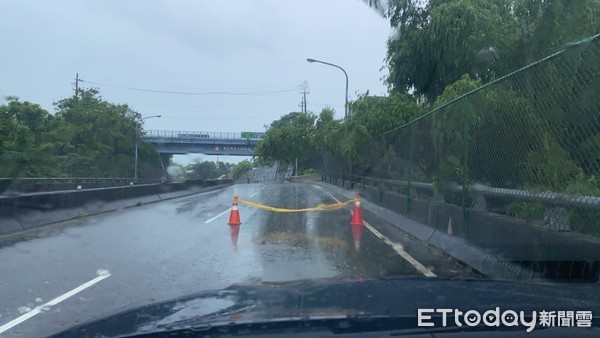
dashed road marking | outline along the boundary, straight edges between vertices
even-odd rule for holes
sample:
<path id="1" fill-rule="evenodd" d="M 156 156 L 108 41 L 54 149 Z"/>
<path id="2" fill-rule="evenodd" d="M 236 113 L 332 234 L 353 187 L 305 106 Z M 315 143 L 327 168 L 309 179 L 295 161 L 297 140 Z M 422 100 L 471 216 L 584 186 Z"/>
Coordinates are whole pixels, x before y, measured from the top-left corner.
<path id="1" fill-rule="evenodd" d="M 255 192 L 249 196 L 251 197 L 255 196 L 258 192 L 259 191 Z"/>
<path id="2" fill-rule="evenodd" d="M 427 277 L 437 277 L 437 275 L 418 261 L 404 250 L 402 244 L 398 243 L 395 243 L 385 236 L 363 219 L 366 228 L 370 230 L 375 236 L 381 239 L 390 246 L 403 258 L 420 272 Z M 333 199 L 340 204 L 340 200 L 339 200 L 331 194 L 325 191 L 319 187 L 319 189 L 323 191 Z"/>
<path id="3" fill-rule="evenodd" d="M 226 210 L 211 218 L 204 222 L 206 224 L 211 222 L 224 215 L 232 209 L 230 208 Z"/>
<path id="4" fill-rule="evenodd" d="M 13 320 L 1 326 L 0 327 L 0 334 L 1 334 L 35 316 L 43 311 L 45 311 L 52 306 L 56 305 L 69 298 L 86 289 L 107 278 L 112 275 L 106 270 L 98 270 L 97 277 L 75 288 L 62 295 L 61 295 L 46 303 L 36 307 L 32 310 Z"/>

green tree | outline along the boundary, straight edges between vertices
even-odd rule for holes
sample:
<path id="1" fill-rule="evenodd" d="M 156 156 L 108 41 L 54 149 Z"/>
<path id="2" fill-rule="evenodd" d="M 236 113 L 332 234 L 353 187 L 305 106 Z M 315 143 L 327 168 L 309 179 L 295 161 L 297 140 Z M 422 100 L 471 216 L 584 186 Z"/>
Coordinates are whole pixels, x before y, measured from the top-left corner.
<path id="1" fill-rule="evenodd" d="M 56 116 L 64 122 L 58 126 L 55 141 L 62 148 L 56 149 L 59 153 L 65 153 L 65 162 L 74 176 L 83 176 L 96 175 L 102 177 L 133 177 L 134 148 L 136 137 L 136 129 L 140 128 L 140 136 L 143 134 L 143 121 L 140 114 L 134 111 L 127 104 L 113 104 L 102 99 L 96 89 L 81 90 L 77 98 L 72 97 L 56 102 L 57 111 Z M 138 143 L 138 174 L 139 178 L 162 177 L 162 172 L 159 156 L 150 145 L 143 141 L 140 137 Z"/>
<path id="2" fill-rule="evenodd" d="M 238 163 L 234 166 L 233 179 L 236 180 L 242 178 L 243 175 L 247 175 L 248 171 L 253 169 L 254 167 L 254 163 L 248 160 L 243 160 Z"/>
<path id="3" fill-rule="evenodd" d="M 315 144 L 319 152 L 332 151 L 333 141 L 333 132 L 341 125 L 341 121 L 334 119 L 335 111 L 330 108 L 324 108 L 319 115 L 316 121 L 315 128 Z"/>
<path id="4" fill-rule="evenodd" d="M 181 182 L 185 180 L 186 178 L 186 168 L 182 165 L 178 163 L 172 163 L 167 169 L 167 171 L 172 181 L 177 182 Z"/>
<path id="5" fill-rule="evenodd" d="M 414 98 L 402 93 L 389 96 L 370 96 L 366 93 L 359 96 L 357 100 L 349 104 L 352 113 L 350 118 L 333 131 L 330 144 L 328 148 L 332 153 L 338 155 L 347 163 L 353 166 L 359 173 L 365 174 L 378 170 L 377 166 L 382 164 L 381 160 L 388 149 L 388 137 L 382 137 L 386 133 L 407 123 L 420 115 L 421 111 Z"/>
<path id="6" fill-rule="evenodd" d="M 185 167 L 186 179 L 214 179 L 218 178 L 223 175 L 223 171 L 221 168 L 217 167 L 217 163 L 210 161 L 205 161 L 188 165 Z M 219 165 L 224 165 L 221 161 Z"/>
<path id="7" fill-rule="evenodd" d="M 132 177 L 134 165 L 134 149 L 137 128 L 143 133 L 143 122 L 140 115 L 132 110 L 125 104 L 114 104 L 102 99 L 96 89 L 80 90 L 78 97 L 66 98 L 55 103 L 57 113 L 53 115 L 42 109 L 39 105 L 28 102 L 21 102 L 17 97 L 8 97 L 6 105 L 0 105 L 0 160 L 3 164 L 0 168 L 0 176 L 51 177 L 72 176 L 87 177 Z M 155 152 L 152 146 L 139 139 L 139 178 L 158 178 L 163 176 L 159 155 Z M 171 157 L 162 155 L 163 162 L 167 167 Z"/>
<path id="8" fill-rule="evenodd" d="M 271 164 L 278 162 L 285 164 L 293 164 L 296 158 L 300 162 L 304 162 L 309 160 L 314 156 L 316 148 L 315 139 L 315 128 L 316 116 L 311 113 L 294 112 L 285 115 L 272 123 L 268 128 L 264 136 L 256 145 L 254 156 L 263 164 Z"/>
<path id="9" fill-rule="evenodd" d="M 398 32 L 389 39 L 386 62 L 389 72 L 386 82 L 391 92 L 410 92 L 417 96 L 424 95 L 431 103 L 449 85 L 460 79 L 465 74 L 484 83 L 545 56 L 561 48 L 569 42 L 596 34 L 600 25 L 600 0 L 555 0 L 543 1 L 521 0 L 494 1 L 484 0 L 432 0 L 425 2 L 418 0 L 391 0 L 383 2 L 376 0 L 363 0 L 390 21 L 390 25 Z"/>
<path id="10" fill-rule="evenodd" d="M 455 0 L 446 2 L 431 1 L 426 8 L 409 10 L 415 14 L 411 16 L 402 15 L 397 23 L 401 33 L 389 40 L 387 62 L 389 69 L 389 76 L 386 81 L 391 92 L 407 92 L 414 90 L 415 95 L 423 95 L 432 103 L 446 86 L 456 81 L 465 73 L 486 81 L 501 73 L 502 64 L 498 62 L 499 56 L 509 48 L 509 44 L 505 37 L 515 35 L 510 30 L 510 25 L 502 20 L 499 9 L 494 2 L 486 0 Z M 413 2 L 412 8 L 419 8 Z"/>
<path id="11" fill-rule="evenodd" d="M 0 175 L 4 177 L 29 176 L 46 176 L 59 174 L 54 167 L 45 165 L 41 159 L 47 157 L 44 137 L 53 124 L 53 116 L 36 104 L 28 102 L 22 102 L 16 97 L 7 97 L 7 104 L 0 106 L 0 160 L 3 164 L 0 168 Z"/>

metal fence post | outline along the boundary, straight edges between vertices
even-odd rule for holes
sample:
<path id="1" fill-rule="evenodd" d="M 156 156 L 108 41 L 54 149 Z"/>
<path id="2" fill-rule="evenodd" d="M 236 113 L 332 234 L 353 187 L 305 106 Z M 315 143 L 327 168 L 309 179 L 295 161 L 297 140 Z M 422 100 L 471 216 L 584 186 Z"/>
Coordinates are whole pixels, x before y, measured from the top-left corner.
<path id="1" fill-rule="evenodd" d="M 463 114 L 463 159 L 461 184 L 462 184 L 461 200 L 462 212 L 463 215 L 462 220 L 462 226 L 464 234 L 466 235 L 468 231 L 468 224 L 467 220 L 468 214 L 467 199 L 469 195 L 468 182 L 468 170 L 469 168 L 468 163 L 469 141 L 470 137 L 469 128 L 469 121 L 470 111 L 464 109 Z M 472 106 L 467 108 L 473 108 Z"/>
<path id="2" fill-rule="evenodd" d="M 409 152 L 408 175 L 407 195 L 406 210 L 406 214 L 410 214 L 411 210 L 412 194 L 412 185 L 411 185 L 413 177 L 412 171 L 414 143 L 415 133 L 415 123 L 410 125 L 410 133 Z"/>

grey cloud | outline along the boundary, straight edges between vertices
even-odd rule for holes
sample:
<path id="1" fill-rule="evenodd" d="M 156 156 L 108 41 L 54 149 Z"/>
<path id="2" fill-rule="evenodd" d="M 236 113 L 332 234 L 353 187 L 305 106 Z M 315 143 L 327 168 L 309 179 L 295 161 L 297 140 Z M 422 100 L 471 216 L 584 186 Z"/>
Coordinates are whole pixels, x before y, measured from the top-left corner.
<path id="1" fill-rule="evenodd" d="M 379 70 L 384 62 L 386 41 L 390 33 L 389 24 L 361 1 L 334 0 L 178 1 L 74 1 L 64 0 L 33 2 L 12 0 L 0 2 L 0 39 L 5 47 L 0 56 L 0 92 L 4 95 L 14 95 L 35 102 L 52 111 L 52 102 L 72 94 L 74 74 L 78 71 L 84 80 L 127 86 L 192 91 L 221 90 L 248 91 L 298 88 L 297 92 L 255 97 L 205 97 L 152 94 L 99 86 L 103 97 L 113 102 L 125 102 L 144 115 L 162 114 L 164 118 L 147 120 L 146 129 L 161 129 L 223 131 L 263 130 L 264 125 L 284 114 L 299 109 L 300 96 L 298 86 L 306 80 L 309 84 L 308 108 L 316 112 L 328 105 L 336 108 L 338 118 L 343 114 L 344 76 L 338 69 L 306 63 L 306 57 L 321 59 L 342 65 L 349 73 L 351 98 L 358 92 L 369 90 L 376 95 L 385 91 Z"/>

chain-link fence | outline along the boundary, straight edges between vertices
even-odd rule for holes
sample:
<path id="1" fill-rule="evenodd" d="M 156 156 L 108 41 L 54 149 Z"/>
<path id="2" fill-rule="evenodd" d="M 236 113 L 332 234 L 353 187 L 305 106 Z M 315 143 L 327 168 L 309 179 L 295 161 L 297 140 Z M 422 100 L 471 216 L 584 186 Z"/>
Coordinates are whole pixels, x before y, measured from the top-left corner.
<path id="1" fill-rule="evenodd" d="M 600 237 L 600 38 L 598 35 L 569 46 L 565 49 L 439 106 L 400 128 L 365 141 L 359 148 L 359 161 L 352 166 L 338 158 L 324 161 L 326 175 L 353 176 L 353 182 L 375 181 L 381 189 L 394 190 L 408 197 L 407 208 L 414 199 L 442 200 L 449 204 L 461 206 L 466 213 L 475 210 L 502 214 L 560 231 L 574 231 Z"/>

